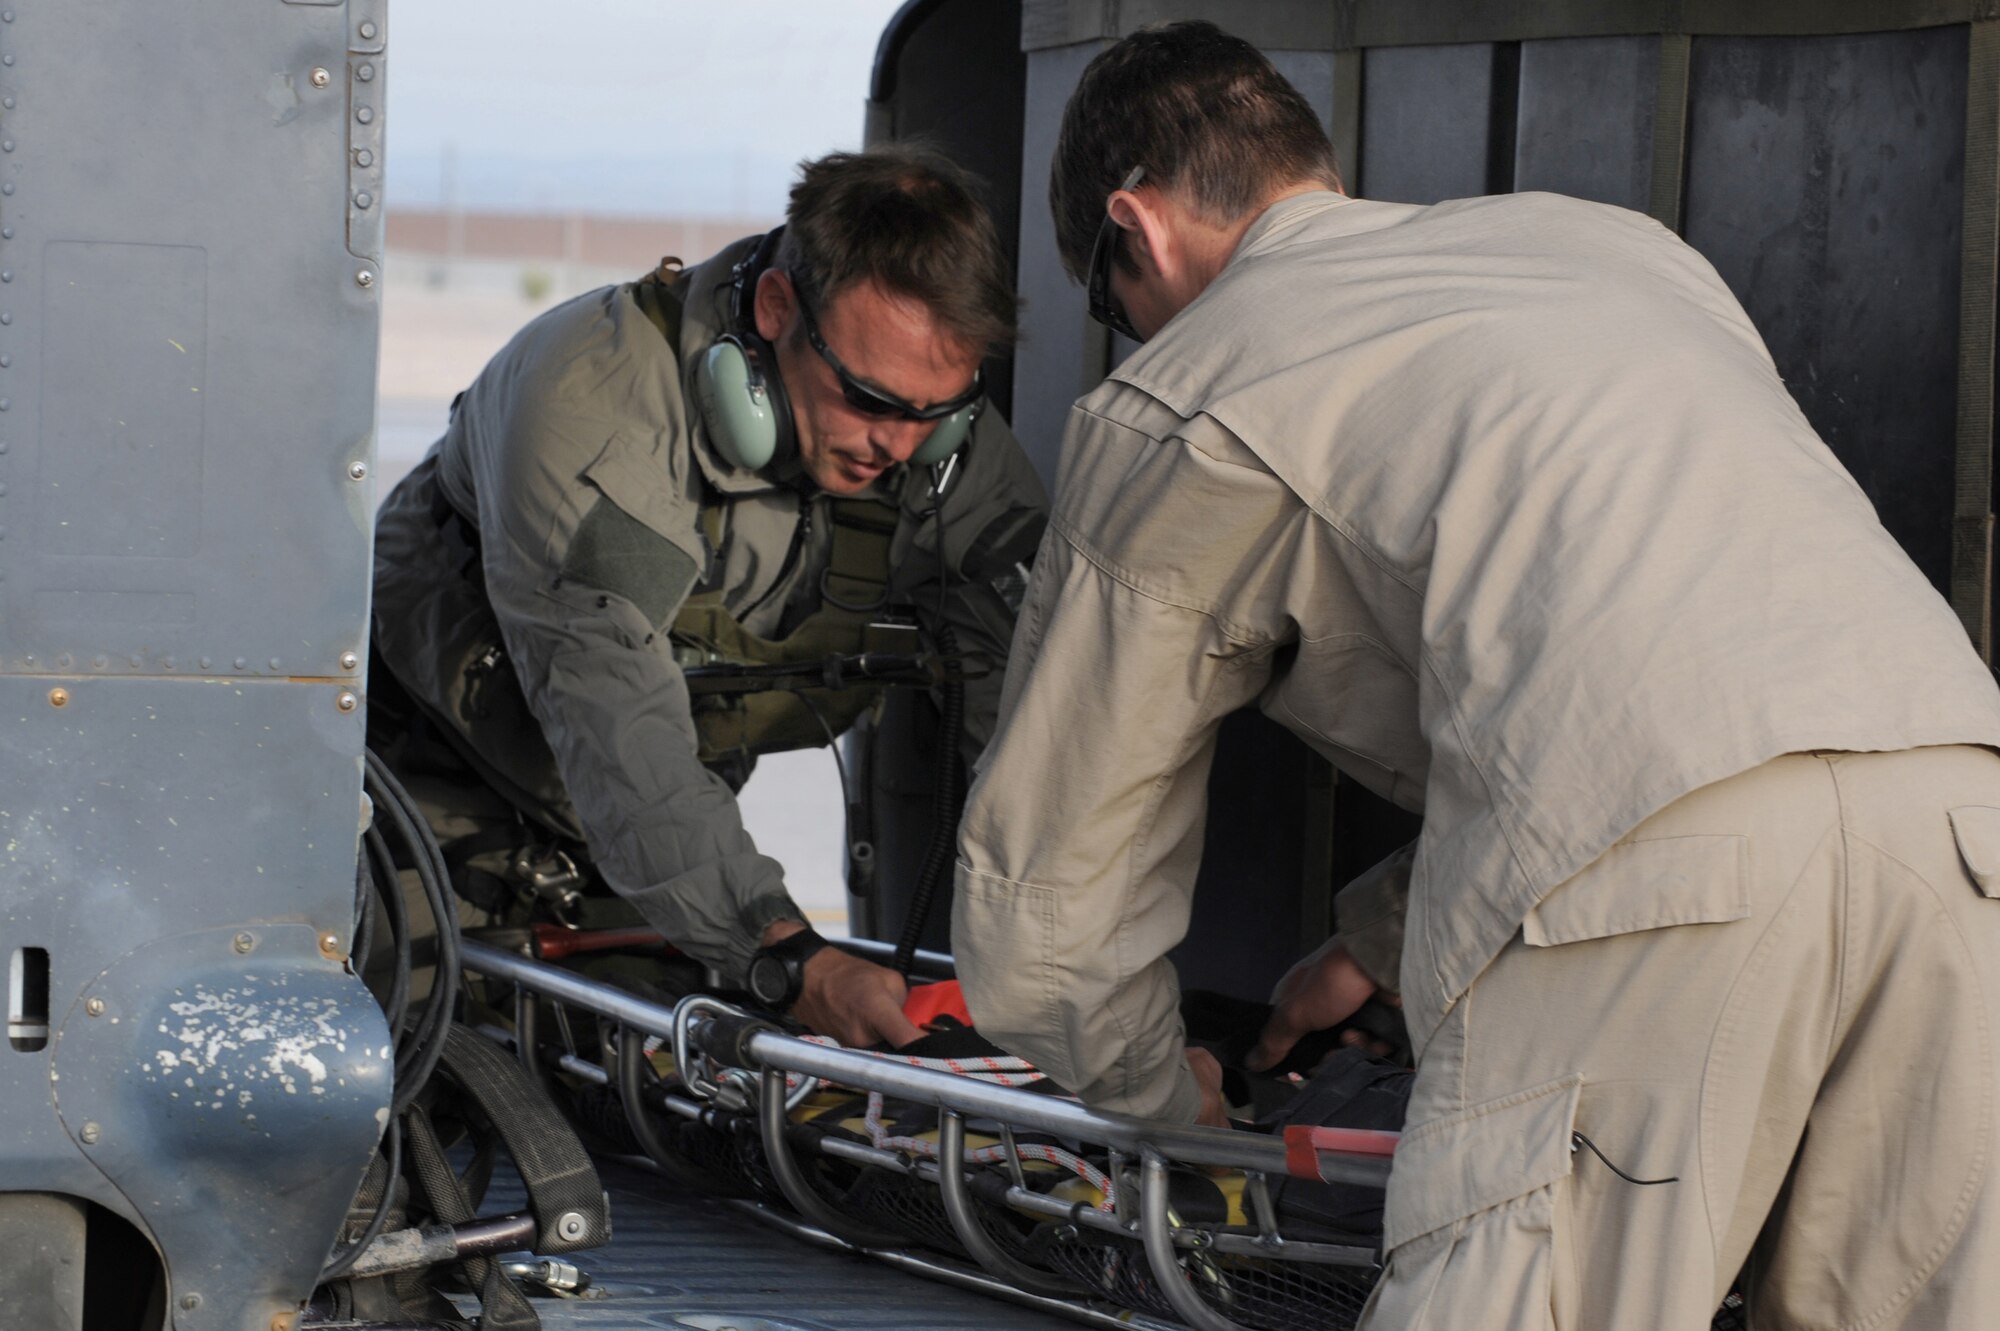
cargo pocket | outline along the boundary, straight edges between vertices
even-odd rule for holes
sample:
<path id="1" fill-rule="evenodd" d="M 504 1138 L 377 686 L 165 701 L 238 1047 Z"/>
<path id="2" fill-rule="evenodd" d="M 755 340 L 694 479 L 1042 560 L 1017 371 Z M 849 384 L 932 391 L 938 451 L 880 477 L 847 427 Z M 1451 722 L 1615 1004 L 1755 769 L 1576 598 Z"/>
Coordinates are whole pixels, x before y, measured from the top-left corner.
<path id="1" fill-rule="evenodd" d="M 957 974 L 975 1026 L 994 1040 L 1037 1035 L 1049 1043 L 1037 1050 L 1036 1065 L 1059 1084 L 1070 1085 L 1075 1071 L 1066 1058 L 1068 1047 L 1060 1035 L 1074 1026 L 1065 1019 L 1055 975 L 1056 959 L 1061 958 L 1056 895 L 1052 889 L 974 871 L 961 862 L 957 868 L 951 933 L 955 939 L 978 938 L 982 942 L 976 952 L 963 950 Z"/>
<path id="2" fill-rule="evenodd" d="M 1988 898 L 2000 898 L 2000 809 L 1988 806 L 1960 806 L 1949 811 L 1949 817 L 1960 854 L 1968 874 L 1979 891 Z"/>
<path id="3" fill-rule="evenodd" d="M 1506 1327 L 1513 1331 L 1554 1327 L 1551 1309 L 1557 1193 L 1571 1169 L 1571 1132 L 1583 1078 L 1573 1076 L 1483 1103 L 1405 1131 L 1397 1150 L 1386 1201 L 1384 1235 L 1388 1266 L 1371 1299 L 1364 1325 L 1401 1331 L 1461 1331 L 1476 1327 Z"/>
<path id="4" fill-rule="evenodd" d="M 1733 921 L 1750 916 L 1748 837 L 1738 834 L 1655 837 L 1617 843 L 1578 874 L 1560 884 L 1530 911 L 1522 924 L 1522 940 L 1533 946 L 1551 946 L 1672 926 Z"/>

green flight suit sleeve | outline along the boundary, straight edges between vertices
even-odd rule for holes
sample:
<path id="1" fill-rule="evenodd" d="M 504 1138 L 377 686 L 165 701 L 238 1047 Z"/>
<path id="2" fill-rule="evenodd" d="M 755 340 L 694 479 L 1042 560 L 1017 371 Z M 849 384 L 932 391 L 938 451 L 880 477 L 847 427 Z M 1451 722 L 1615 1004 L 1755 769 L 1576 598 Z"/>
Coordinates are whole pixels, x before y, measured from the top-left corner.
<path id="1" fill-rule="evenodd" d="M 518 382 L 480 450 L 479 521 L 487 593 L 530 710 L 544 733 L 597 865 L 609 884 L 678 946 L 729 976 L 741 976 L 767 923 L 804 917 L 785 891 L 780 864 L 756 850 L 729 786 L 700 764 L 686 683 L 671 655 L 665 630 L 696 576 L 702 547 L 692 506 L 675 502 L 661 450 L 675 446 L 672 429 L 640 434 L 626 420 L 579 412 L 607 398 L 602 378 L 584 395 L 552 375 L 550 383 Z"/>
<path id="2" fill-rule="evenodd" d="M 1003 418 L 990 409 L 982 414 L 945 485 L 941 524 L 927 474 L 913 475 L 903 497 L 904 518 L 892 551 L 894 597 L 913 605 L 925 627 L 935 633 L 940 621 L 952 629 L 959 652 L 984 660 L 989 673 L 965 685 L 965 719 L 961 753 L 970 772 L 994 733 L 1011 638 L 1029 572 L 1047 523 L 1048 500 L 1040 479 Z"/>

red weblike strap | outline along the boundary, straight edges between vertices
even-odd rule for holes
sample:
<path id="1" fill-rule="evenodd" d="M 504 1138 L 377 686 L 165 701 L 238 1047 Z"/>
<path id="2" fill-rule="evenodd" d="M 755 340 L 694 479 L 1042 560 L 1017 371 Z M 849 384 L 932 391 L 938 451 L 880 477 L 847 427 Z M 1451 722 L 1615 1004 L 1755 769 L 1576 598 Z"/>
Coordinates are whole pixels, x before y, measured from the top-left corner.
<path id="1" fill-rule="evenodd" d="M 1320 1167 L 1319 1152 L 1323 1150 L 1387 1158 L 1394 1154 L 1401 1135 L 1397 1132 L 1305 1125 L 1290 1125 L 1283 1130 L 1287 1173 L 1296 1178 L 1327 1181 Z"/>

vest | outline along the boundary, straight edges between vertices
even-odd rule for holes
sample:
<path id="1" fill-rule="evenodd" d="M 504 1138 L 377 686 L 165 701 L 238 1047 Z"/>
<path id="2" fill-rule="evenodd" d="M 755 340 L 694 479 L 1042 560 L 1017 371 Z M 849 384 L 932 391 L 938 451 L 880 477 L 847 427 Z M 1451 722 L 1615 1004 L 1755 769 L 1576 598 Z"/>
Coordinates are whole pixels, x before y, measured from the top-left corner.
<path id="1" fill-rule="evenodd" d="M 802 521 L 809 528 L 814 511 L 825 509 L 832 524 L 831 557 L 818 582 L 819 605 L 782 638 L 765 638 L 751 632 L 724 606 L 721 590 L 698 590 L 685 600 L 668 631 L 675 658 L 686 674 L 703 764 L 830 743 L 877 703 L 888 685 L 878 681 L 851 681 L 825 669 L 818 672 L 824 682 L 816 687 L 796 687 L 800 671 L 784 672 L 783 666 L 815 667 L 839 657 L 915 650 L 914 633 L 907 627 L 881 622 L 888 599 L 890 543 L 898 521 L 896 508 L 876 499 L 829 499 L 809 503 Z M 703 508 L 700 518 L 712 548 L 720 545 L 723 511 L 716 505 Z M 768 667 L 763 672 L 710 671 L 717 667 Z"/>
<path id="2" fill-rule="evenodd" d="M 816 664 L 834 657 L 916 649 L 910 630 L 880 623 L 888 598 L 891 541 L 898 522 L 898 507 L 881 499 L 815 498 L 805 507 L 800 542 L 809 544 L 812 515 L 823 507 L 833 527 L 829 563 L 819 579 L 820 605 L 780 640 L 751 634 L 724 605 L 720 589 L 697 589 L 684 602 L 668 631 L 676 660 L 687 672 L 700 761 L 709 766 L 739 758 L 829 744 L 879 701 L 887 685 L 830 680 L 824 688 L 756 687 L 756 675 L 702 672 L 709 667 L 777 667 Z M 677 286 L 677 264 L 667 259 L 634 286 L 637 305 L 678 355 L 683 305 Z M 725 511 L 720 501 L 704 506 L 699 519 L 711 550 L 722 546 Z"/>

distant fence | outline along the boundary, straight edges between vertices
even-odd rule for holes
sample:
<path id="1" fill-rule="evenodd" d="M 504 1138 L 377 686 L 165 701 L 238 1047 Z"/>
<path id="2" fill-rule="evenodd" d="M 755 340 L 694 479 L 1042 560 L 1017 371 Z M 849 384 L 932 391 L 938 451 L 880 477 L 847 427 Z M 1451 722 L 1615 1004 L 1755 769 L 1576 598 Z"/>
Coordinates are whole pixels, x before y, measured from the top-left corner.
<path id="1" fill-rule="evenodd" d="M 500 261 L 642 272 L 666 255 L 675 255 L 690 263 L 703 259 L 734 240 L 766 230 L 775 219 L 657 218 L 601 216 L 576 213 L 506 213 L 391 209 L 386 218 L 387 248 L 398 253 L 447 261 Z"/>

